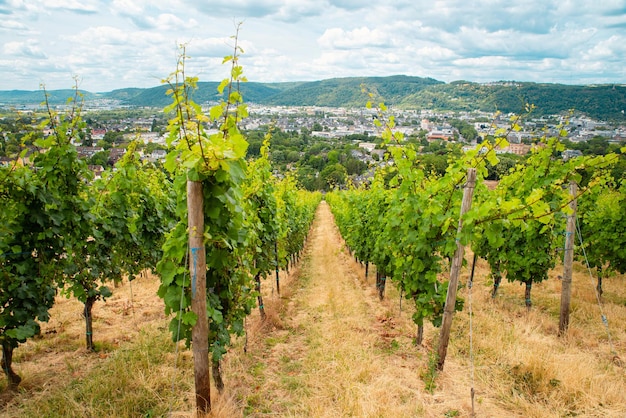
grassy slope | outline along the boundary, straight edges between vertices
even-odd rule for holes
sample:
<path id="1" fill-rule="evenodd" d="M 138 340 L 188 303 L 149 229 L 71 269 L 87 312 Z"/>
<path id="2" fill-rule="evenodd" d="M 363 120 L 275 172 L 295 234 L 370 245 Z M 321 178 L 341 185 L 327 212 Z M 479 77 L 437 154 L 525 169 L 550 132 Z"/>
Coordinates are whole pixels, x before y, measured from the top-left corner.
<path id="1" fill-rule="evenodd" d="M 268 320 L 263 325 L 255 311 L 248 322 L 248 351 L 243 353 L 243 339 L 230 352 L 225 363 L 226 391 L 220 397 L 214 393 L 214 416 L 361 416 L 365 417 L 470 416 L 471 364 L 469 360 L 469 318 L 467 308 L 455 316 L 445 370 L 436 376 L 429 372 L 428 348 L 434 347 L 439 330 L 426 326 L 424 347 L 417 348 L 411 343 L 415 332 L 408 301 L 404 300 L 401 314 L 396 289 L 388 289 L 386 300 L 380 303 L 374 293 L 373 271 L 365 282 L 363 267 L 352 261 L 342 247 L 326 205 L 321 205 L 309 245 L 299 269 L 281 273 L 281 298 L 273 293 L 271 280 L 264 282 Z M 50 323 L 43 326 L 43 337 L 15 350 L 15 368 L 24 378 L 18 394 L 2 393 L 2 417 L 164 416 L 193 416 L 193 380 L 191 356 L 187 350 L 176 355 L 175 345 L 171 343 L 160 301 L 154 294 L 158 285 L 155 277 L 134 280 L 132 298 L 128 284 L 116 289 L 112 298 L 95 306 L 95 339 L 100 345 L 96 354 L 84 352 L 80 307 L 75 301 L 59 300 Z M 588 274 L 579 266 L 575 273 L 571 325 L 567 338 L 557 338 L 560 283 L 556 278 L 561 269 L 552 272 L 550 280 L 533 288 L 535 306 L 529 314 L 524 307 L 522 287 L 504 283 L 495 302 L 490 299 L 486 265 L 479 264 L 472 298 L 476 411 L 478 416 L 560 417 L 569 415 L 623 417 L 626 410 L 626 375 L 611 353 Z M 605 312 L 610 321 L 612 342 L 618 354 L 626 353 L 626 293 L 623 276 L 605 281 Z M 432 395 L 425 387 L 433 382 Z M 461 291 L 467 299 L 467 287 Z"/>

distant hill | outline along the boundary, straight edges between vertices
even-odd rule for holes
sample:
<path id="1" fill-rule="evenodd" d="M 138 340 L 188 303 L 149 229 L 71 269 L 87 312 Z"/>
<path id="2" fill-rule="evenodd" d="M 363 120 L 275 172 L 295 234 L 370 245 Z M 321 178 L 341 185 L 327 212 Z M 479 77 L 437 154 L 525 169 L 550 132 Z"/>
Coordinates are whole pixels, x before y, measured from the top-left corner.
<path id="1" fill-rule="evenodd" d="M 271 83 L 263 83 L 249 82 L 241 84 L 241 92 L 246 102 L 261 104 L 291 106 L 318 106 L 351 107 L 364 106 L 368 98 L 361 91 L 362 84 L 381 95 L 388 103 L 399 103 L 404 96 L 418 92 L 426 87 L 443 83 L 443 82 L 428 78 L 401 76 L 389 77 L 365 77 L 337 78 L 311 82 Z M 172 102 L 165 94 L 168 88 L 166 85 L 147 89 L 132 89 L 132 98 L 126 90 L 117 90 L 110 93 L 105 97 L 120 100 L 129 105 L 145 106 L 149 104 L 153 106 L 163 107 Z M 218 82 L 200 82 L 193 98 L 198 103 L 214 101 L 220 99 L 217 90 Z"/>
<path id="2" fill-rule="evenodd" d="M 171 99 L 165 93 L 170 87 L 166 85 L 144 89 L 125 89 L 112 91 L 104 96 L 109 99 L 116 99 L 127 105 L 163 107 L 171 103 Z M 263 103 L 274 96 L 301 83 L 259 83 L 249 82 L 241 84 L 241 92 L 246 102 Z M 198 88 L 193 95 L 193 99 L 198 103 L 210 102 L 219 100 L 219 95 L 217 91 L 218 82 L 198 82 Z"/>
<path id="3" fill-rule="evenodd" d="M 34 105 L 43 103 L 45 100 L 45 96 L 43 90 L 32 91 L 20 90 L 13 90 L 9 91 L 0 91 L 0 105 Z M 49 103 L 58 104 L 66 103 L 68 99 L 74 97 L 74 90 L 70 89 L 62 89 L 60 90 L 55 90 L 47 91 Z M 98 95 L 85 91 L 79 91 L 85 98 L 87 100 L 95 98 Z"/>
<path id="4" fill-rule="evenodd" d="M 507 113 L 520 113 L 524 108 L 525 104 L 533 104 L 537 107 L 535 113 L 540 115 L 557 114 L 573 109 L 597 119 L 626 121 L 624 114 L 626 107 L 626 85 L 597 85 L 581 86 L 557 84 L 544 84 L 524 82 L 503 82 L 483 84 L 461 81 L 456 81 L 448 84 L 440 84 L 404 97 L 399 105 L 404 107 L 427 108 L 441 110 L 469 111 L 477 109 L 489 112 L 501 111 Z"/>
<path id="5" fill-rule="evenodd" d="M 368 99 L 367 95 L 362 92 L 362 85 L 372 92 L 379 96 L 388 104 L 398 104 L 407 96 L 415 94 L 429 87 L 445 83 L 429 78 L 412 77 L 399 75 L 387 77 L 362 77 L 336 78 L 305 83 L 285 90 L 274 96 L 268 97 L 266 103 L 276 105 L 296 106 L 303 105 L 308 105 L 342 107 L 361 107 L 365 105 Z"/>
<path id="6" fill-rule="evenodd" d="M 396 75 L 387 77 L 358 77 L 336 78 L 310 82 L 272 83 L 262 83 L 250 82 L 241 84 L 241 91 L 246 102 L 259 104 L 293 106 L 305 106 L 360 107 L 365 105 L 367 98 L 361 91 L 362 84 L 382 99 L 386 104 L 406 108 L 461 111 L 481 110 L 489 112 L 501 111 L 519 113 L 527 102 L 537 106 L 536 114 L 556 114 L 573 109 L 602 120 L 626 120 L 623 113 L 626 109 L 626 85 L 598 85 L 578 86 L 558 84 L 518 82 L 499 82 L 483 84 L 465 81 L 446 83 L 430 78 Z M 97 99 L 116 99 L 120 104 L 132 106 L 164 107 L 172 101 L 165 94 L 168 87 L 163 85 L 151 88 L 130 88 L 101 93 L 82 92 L 86 100 Z M 0 91 L 0 105 L 40 104 L 44 97 L 42 91 L 14 91 Z M 200 82 L 194 96 L 195 102 L 202 103 L 218 100 L 217 82 Z M 54 104 L 65 103 L 73 94 L 72 90 L 56 90 L 48 92 L 50 102 Z"/>

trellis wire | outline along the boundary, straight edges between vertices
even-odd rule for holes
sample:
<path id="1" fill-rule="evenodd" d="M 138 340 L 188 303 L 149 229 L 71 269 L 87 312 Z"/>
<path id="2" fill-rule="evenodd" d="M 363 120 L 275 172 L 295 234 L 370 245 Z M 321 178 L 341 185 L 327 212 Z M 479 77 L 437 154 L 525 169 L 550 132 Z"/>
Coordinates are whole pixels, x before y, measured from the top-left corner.
<path id="1" fill-rule="evenodd" d="M 605 327 L 608 339 L 610 350 L 613 355 L 619 358 L 614 348 L 607 318 L 604 312 L 603 305 L 598 291 L 595 287 L 593 281 L 593 276 L 585 248 L 583 244 L 582 234 L 580 229 L 580 225 L 577 219 L 576 221 L 576 231 L 577 233 L 587 269 L 589 273 L 589 277 L 592 287 L 594 291 L 599 308 L 601 316 L 601 320 Z"/>

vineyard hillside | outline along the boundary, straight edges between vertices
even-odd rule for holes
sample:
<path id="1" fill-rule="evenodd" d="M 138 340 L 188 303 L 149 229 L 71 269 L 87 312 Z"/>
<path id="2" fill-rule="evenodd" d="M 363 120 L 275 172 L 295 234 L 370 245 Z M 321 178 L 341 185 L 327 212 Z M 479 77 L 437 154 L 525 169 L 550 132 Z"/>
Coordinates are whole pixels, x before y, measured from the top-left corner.
<path id="1" fill-rule="evenodd" d="M 246 337 L 238 338 L 223 359 L 225 392 L 213 391 L 213 417 L 263 416 L 360 417 L 467 417 L 472 414 L 471 387 L 475 389 L 474 410 L 479 417 L 560 417 L 565 416 L 624 417 L 626 413 L 626 289 L 623 274 L 605 279 L 603 305 L 610 335 L 602 321 L 592 279 L 583 265 L 575 264 L 570 325 L 567 336 L 557 337 L 562 265 L 550 271 L 548 280 L 535 285 L 532 310 L 526 310 L 521 285 L 504 283 L 493 301 L 487 263 L 479 259 L 470 303 L 467 284 L 468 268 L 462 270 L 459 294 L 466 302 L 463 311 L 455 313 L 445 370 L 437 373 L 431 352 L 436 349 L 439 330 L 426 323 L 422 346 L 414 346 L 416 330 L 411 306 L 389 282 L 383 302 L 378 299 L 373 270 L 365 278 L 365 268 L 352 257 L 344 245 L 327 204 L 320 204 L 300 263 L 280 274 L 280 298 L 271 279 L 262 281 L 266 318 L 263 322 L 256 308 L 246 321 Z M 7 391 L 5 381 L 1 381 L 1 417 L 122 417 L 194 417 L 193 363 L 190 351 L 172 342 L 162 300 L 156 294 L 160 281 L 153 274 L 144 274 L 113 289 L 113 296 L 93 307 L 93 327 L 97 337 L 95 353 L 84 349 L 84 320 L 80 315 L 82 303 L 58 296 L 49 322 L 41 325 L 41 335 L 16 349 L 13 367 L 23 376 L 18 392 Z"/>

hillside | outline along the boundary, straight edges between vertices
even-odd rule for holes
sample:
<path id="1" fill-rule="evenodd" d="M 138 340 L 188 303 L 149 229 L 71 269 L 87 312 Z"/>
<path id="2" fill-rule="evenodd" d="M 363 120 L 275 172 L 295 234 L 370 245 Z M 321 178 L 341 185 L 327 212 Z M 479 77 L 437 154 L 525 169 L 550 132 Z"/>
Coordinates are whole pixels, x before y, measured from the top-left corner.
<path id="1" fill-rule="evenodd" d="M 105 93 L 103 96 L 109 99 L 119 100 L 124 104 L 134 106 L 164 107 L 172 102 L 166 93 L 170 86 L 164 85 L 160 86 L 146 89 L 129 89 L 117 90 L 109 93 Z M 300 83 L 258 83 L 250 82 L 241 84 L 241 92 L 247 102 L 256 103 L 264 103 L 273 97 L 288 89 L 292 88 Z M 198 88 L 193 95 L 193 99 L 198 103 L 203 103 L 219 100 L 219 95 L 217 91 L 218 82 L 198 82 Z"/>
<path id="2" fill-rule="evenodd" d="M 582 86 L 542 83 L 516 82 L 503 82 L 483 84 L 465 81 L 444 82 L 429 78 L 396 75 L 387 77 L 356 77 L 338 78 L 309 82 L 273 83 L 261 83 L 251 82 L 242 84 L 241 89 L 245 102 L 268 105 L 303 106 L 362 107 L 368 100 L 361 90 L 365 86 L 388 104 L 406 108 L 448 111 L 464 111 L 481 110 L 489 112 L 520 112 L 528 102 L 537 106 L 536 114 L 556 114 L 573 109 L 600 120 L 624 121 L 626 106 L 626 85 L 596 85 Z M 100 93 L 83 92 L 86 100 L 97 99 L 112 99 L 123 105 L 149 107 L 163 107 L 169 104 L 170 100 L 165 93 L 168 87 L 164 85 L 145 89 L 137 88 L 122 89 Z M 0 105 L 13 106 L 24 104 L 40 104 L 43 100 L 43 93 L 39 91 L 14 91 L 0 91 Z M 200 82 L 193 98 L 198 103 L 214 101 L 217 97 L 217 82 Z M 56 90 L 49 93 L 51 104 L 62 104 L 72 94 L 71 90 Z"/>
<path id="3" fill-rule="evenodd" d="M 5 105 L 37 105 L 45 101 L 45 96 L 43 90 L 30 91 L 22 90 L 11 90 L 9 91 L 0 91 L 0 106 Z M 74 96 L 74 91 L 71 89 L 47 90 L 49 102 L 53 104 L 62 104 L 67 102 L 67 99 Z M 80 92 L 85 98 L 87 100 L 93 99 L 98 97 L 98 95 L 93 93 L 81 90 Z"/>
<path id="4" fill-rule="evenodd" d="M 268 97 L 263 103 L 276 105 L 295 106 L 309 105 L 339 107 L 363 107 L 369 98 L 362 92 L 362 86 L 381 97 L 388 104 L 398 104 L 407 96 L 415 94 L 432 86 L 444 83 L 430 78 L 411 77 L 398 75 L 387 77 L 366 77 L 336 78 L 305 83 L 286 90 L 272 97 Z"/>
<path id="5" fill-rule="evenodd" d="M 427 324 L 423 346 L 414 346 L 415 326 L 411 318 L 414 308 L 406 299 L 402 304 L 396 286 L 387 286 L 385 300 L 377 300 L 373 270 L 366 279 L 363 266 L 355 262 L 343 245 L 327 204 L 320 204 L 302 261 L 288 272 L 281 271 L 281 295 L 276 294 L 272 279 L 262 281 L 267 320 L 262 322 L 256 308 L 246 322 L 247 337 L 238 339 L 224 361 L 225 392 L 219 396 L 213 387 L 214 418 L 322 416 L 343 417 L 471 417 L 470 388 L 474 387 L 476 417 L 525 417 L 538 418 L 572 416 L 623 418 L 626 407 L 626 377 L 620 357 L 626 347 L 626 293 L 623 274 L 605 281 L 604 311 L 610 323 L 612 341 L 608 341 L 588 274 L 580 265 L 575 265 L 570 328 L 566 337 L 557 337 L 561 266 L 550 273 L 550 279 L 536 285 L 535 304 L 529 313 L 524 306 L 523 288 L 504 282 L 498 297 L 492 301 L 487 262 L 478 262 L 473 293 L 472 329 L 470 325 L 468 287 L 460 289 L 467 302 L 463 312 L 456 313 L 444 372 L 435 373 L 430 349 L 436 347 L 439 330 Z M 6 383 L 0 379 L 0 416 L 5 417 L 147 417 L 151 416 L 194 417 L 192 352 L 172 343 L 161 300 L 155 295 L 160 279 L 148 274 L 114 289 L 112 297 L 94 306 L 94 329 L 98 353 L 84 350 L 84 323 L 81 303 L 59 296 L 49 322 L 42 325 L 42 335 L 17 348 L 14 366 L 23 377 L 19 392 L 5 391 Z M 461 275 L 464 283 L 468 276 L 467 267 Z"/>
<path id="6" fill-rule="evenodd" d="M 518 113 L 523 110 L 526 103 L 535 104 L 537 114 L 557 114 L 572 109 L 585 113 L 594 118 L 604 120 L 624 120 L 624 109 L 626 109 L 626 86 L 620 85 L 575 86 L 571 85 L 527 83 L 503 83 L 483 84 L 458 81 L 447 84 L 440 84 L 404 97 L 401 103 L 402 107 L 413 107 L 440 110 L 470 111 L 478 109 L 489 112 L 499 111 Z"/>

